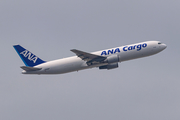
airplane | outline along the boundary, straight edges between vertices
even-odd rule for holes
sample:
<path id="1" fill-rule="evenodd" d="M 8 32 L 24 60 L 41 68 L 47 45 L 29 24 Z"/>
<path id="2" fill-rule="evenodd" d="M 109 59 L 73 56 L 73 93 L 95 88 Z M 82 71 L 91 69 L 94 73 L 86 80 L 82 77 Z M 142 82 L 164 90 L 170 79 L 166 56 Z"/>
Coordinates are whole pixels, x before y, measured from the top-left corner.
<path id="1" fill-rule="evenodd" d="M 118 68 L 118 64 L 119 62 L 123 62 L 129 60 L 145 57 L 153 55 L 158 53 L 164 50 L 167 46 L 163 43 L 159 41 L 148 41 L 144 42 L 118 47 L 113 48 L 99 51 L 90 53 L 82 51 L 75 49 L 70 50 L 77 55 L 76 56 L 50 61 L 45 61 L 41 59 L 26 49 L 19 45 L 15 45 L 13 46 L 26 66 L 21 66 L 22 70 L 23 68 L 22 74 L 39 74 L 37 75 L 44 74 L 60 74 L 87 69 L 97 67 L 100 69 L 105 69 L 110 70 L 116 68 Z"/>

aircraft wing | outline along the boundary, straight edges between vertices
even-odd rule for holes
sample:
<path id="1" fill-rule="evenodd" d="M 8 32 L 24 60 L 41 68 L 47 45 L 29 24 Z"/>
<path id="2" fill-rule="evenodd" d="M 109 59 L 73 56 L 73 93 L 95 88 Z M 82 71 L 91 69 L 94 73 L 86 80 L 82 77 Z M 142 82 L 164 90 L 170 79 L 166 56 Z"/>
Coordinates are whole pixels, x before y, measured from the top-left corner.
<path id="1" fill-rule="evenodd" d="M 76 54 L 76 55 L 82 59 L 82 60 L 87 61 L 87 64 L 90 65 L 92 65 L 88 63 L 98 62 L 99 63 L 105 60 L 107 58 L 102 56 L 101 56 L 89 53 L 81 51 L 76 49 L 74 49 L 70 50 Z"/>
<path id="2" fill-rule="evenodd" d="M 25 66 L 21 66 L 22 69 L 26 71 L 35 71 L 43 69 L 41 68 L 31 67 Z"/>

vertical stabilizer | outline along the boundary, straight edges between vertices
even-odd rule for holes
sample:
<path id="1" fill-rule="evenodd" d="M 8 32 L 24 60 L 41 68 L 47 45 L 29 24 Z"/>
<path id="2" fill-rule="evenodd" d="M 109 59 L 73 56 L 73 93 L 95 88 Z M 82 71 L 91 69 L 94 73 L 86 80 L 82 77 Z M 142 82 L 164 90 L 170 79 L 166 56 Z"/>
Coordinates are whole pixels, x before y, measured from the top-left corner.
<path id="1" fill-rule="evenodd" d="M 19 45 L 15 45 L 13 46 L 19 55 L 26 66 L 32 67 L 40 64 L 44 63 L 46 62 L 42 60 L 38 57 L 32 53 L 21 46 Z"/>

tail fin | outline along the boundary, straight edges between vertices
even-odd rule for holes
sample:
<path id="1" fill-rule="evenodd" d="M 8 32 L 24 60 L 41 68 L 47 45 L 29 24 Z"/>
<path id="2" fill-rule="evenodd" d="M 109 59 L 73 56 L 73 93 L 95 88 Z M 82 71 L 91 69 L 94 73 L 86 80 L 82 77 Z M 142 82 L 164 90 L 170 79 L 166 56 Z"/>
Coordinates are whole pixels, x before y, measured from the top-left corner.
<path id="1" fill-rule="evenodd" d="M 16 51 L 19 55 L 26 66 L 32 67 L 40 64 L 44 63 L 46 62 L 42 60 L 32 53 L 21 46 L 19 45 L 15 45 L 12 47 L 14 47 Z"/>

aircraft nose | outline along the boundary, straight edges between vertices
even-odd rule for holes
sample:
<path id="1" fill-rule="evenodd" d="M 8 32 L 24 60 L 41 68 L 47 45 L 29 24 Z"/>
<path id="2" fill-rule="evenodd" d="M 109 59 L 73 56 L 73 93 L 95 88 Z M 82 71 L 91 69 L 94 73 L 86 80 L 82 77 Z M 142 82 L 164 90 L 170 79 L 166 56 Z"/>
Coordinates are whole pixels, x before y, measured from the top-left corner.
<path id="1" fill-rule="evenodd" d="M 167 45 L 166 44 L 162 44 L 162 48 L 165 49 L 167 48 Z"/>

